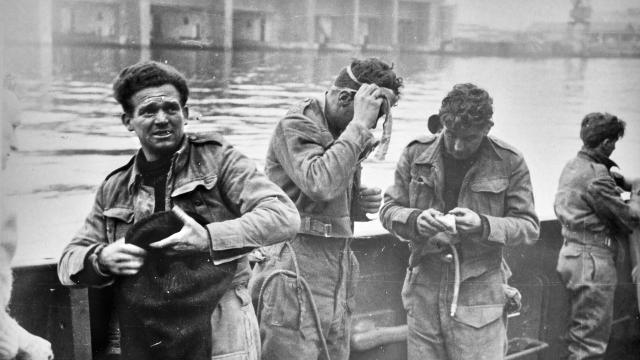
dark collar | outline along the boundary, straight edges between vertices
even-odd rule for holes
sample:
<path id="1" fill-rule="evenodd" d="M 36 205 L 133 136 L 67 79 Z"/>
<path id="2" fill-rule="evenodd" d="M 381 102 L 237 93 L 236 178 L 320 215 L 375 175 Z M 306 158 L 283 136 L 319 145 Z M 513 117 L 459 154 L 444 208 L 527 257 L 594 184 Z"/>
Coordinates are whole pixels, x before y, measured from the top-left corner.
<path id="1" fill-rule="evenodd" d="M 578 156 L 581 156 L 603 165 L 609 170 L 612 167 L 619 167 L 616 163 L 609 158 L 593 150 L 584 147 L 578 152 Z"/>
<path id="2" fill-rule="evenodd" d="M 186 165 L 188 157 L 188 141 L 187 136 L 183 136 L 181 144 L 179 148 L 171 157 L 171 163 L 170 170 L 173 166 L 174 171 L 178 171 Z M 136 185 L 140 182 L 142 175 L 139 169 L 138 158 L 141 154 L 142 150 L 140 148 L 134 158 L 134 162 L 130 179 L 129 178 L 128 189 L 130 194 L 133 193 L 134 187 Z"/>

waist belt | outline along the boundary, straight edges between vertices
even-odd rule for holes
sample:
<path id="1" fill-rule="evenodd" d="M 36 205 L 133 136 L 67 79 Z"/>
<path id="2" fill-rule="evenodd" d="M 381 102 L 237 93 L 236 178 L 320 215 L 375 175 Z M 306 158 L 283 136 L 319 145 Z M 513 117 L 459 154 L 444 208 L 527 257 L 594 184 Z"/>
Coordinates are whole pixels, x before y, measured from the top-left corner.
<path id="1" fill-rule="evenodd" d="M 349 217 L 335 218 L 316 216 L 311 216 L 304 214 L 300 214 L 301 222 L 300 230 L 299 232 L 307 234 L 328 237 L 352 237 L 353 233 L 351 227 L 351 221 Z"/>
<path id="2" fill-rule="evenodd" d="M 566 241 L 583 245 L 589 245 L 614 250 L 616 245 L 613 238 L 609 234 L 603 233 L 597 233 L 586 231 L 577 231 L 571 230 L 567 228 L 562 228 L 562 234 Z"/>

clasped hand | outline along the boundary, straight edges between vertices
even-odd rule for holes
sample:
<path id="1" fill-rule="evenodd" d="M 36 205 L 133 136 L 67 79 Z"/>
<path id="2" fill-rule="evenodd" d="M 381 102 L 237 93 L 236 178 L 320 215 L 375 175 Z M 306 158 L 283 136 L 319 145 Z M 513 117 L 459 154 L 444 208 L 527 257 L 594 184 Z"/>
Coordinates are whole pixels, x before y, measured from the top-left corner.
<path id="1" fill-rule="evenodd" d="M 438 219 L 445 214 L 433 208 L 430 208 L 423 211 L 417 218 L 417 225 L 418 233 L 425 238 L 429 238 L 438 233 L 450 230 L 446 224 Z M 482 230 L 482 222 L 479 215 L 475 212 L 467 208 L 457 207 L 448 212 L 450 214 L 455 216 L 455 222 L 456 230 L 463 234 L 471 234 L 479 232 Z"/>
<path id="2" fill-rule="evenodd" d="M 209 252 L 210 241 L 207 229 L 202 226 L 180 208 L 174 205 L 172 211 L 185 223 L 180 231 L 165 238 L 149 245 L 153 249 L 164 249 L 166 254 L 174 254 L 182 252 Z M 135 245 L 124 242 L 124 238 L 117 241 L 106 246 L 100 253 L 98 257 L 98 263 L 101 270 L 110 274 L 117 275 L 133 275 L 137 274 L 144 262 L 147 252 L 143 249 Z"/>
<path id="3" fill-rule="evenodd" d="M 361 207 L 365 212 L 369 214 L 373 214 L 377 213 L 379 209 L 382 202 L 382 190 L 378 188 L 371 188 L 362 186 L 359 191 L 359 202 Z"/>

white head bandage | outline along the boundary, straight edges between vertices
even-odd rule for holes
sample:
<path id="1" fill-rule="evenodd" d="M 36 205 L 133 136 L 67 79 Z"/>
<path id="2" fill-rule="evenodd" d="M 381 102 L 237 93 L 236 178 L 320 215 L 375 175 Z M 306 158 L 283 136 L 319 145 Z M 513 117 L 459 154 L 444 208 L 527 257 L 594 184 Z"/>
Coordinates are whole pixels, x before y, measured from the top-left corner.
<path id="1" fill-rule="evenodd" d="M 352 80 L 359 85 L 360 85 L 364 84 L 358 80 L 353 73 L 351 67 L 351 63 L 350 65 L 346 67 L 346 71 L 351 80 Z"/>

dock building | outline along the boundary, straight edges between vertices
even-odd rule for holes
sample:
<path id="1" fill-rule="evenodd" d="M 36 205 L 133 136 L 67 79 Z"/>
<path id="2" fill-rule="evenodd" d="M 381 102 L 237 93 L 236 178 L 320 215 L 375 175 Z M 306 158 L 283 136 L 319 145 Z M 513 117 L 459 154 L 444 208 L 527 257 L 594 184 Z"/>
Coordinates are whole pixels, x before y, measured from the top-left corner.
<path id="1" fill-rule="evenodd" d="M 444 0 L 205 0 L 22 0 L 5 2 L 3 11 L 6 15 L 5 30 L 5 43 L 68 44 L 81 44 L 146 47 L 160 45 L 227 49 L 244 48 L 303 49 L 339 49 L 350 50 L 357 48 L 380 50 L 400 49 L 422 51 L 435 51 L 452 38 L 455 6 Z"/>

